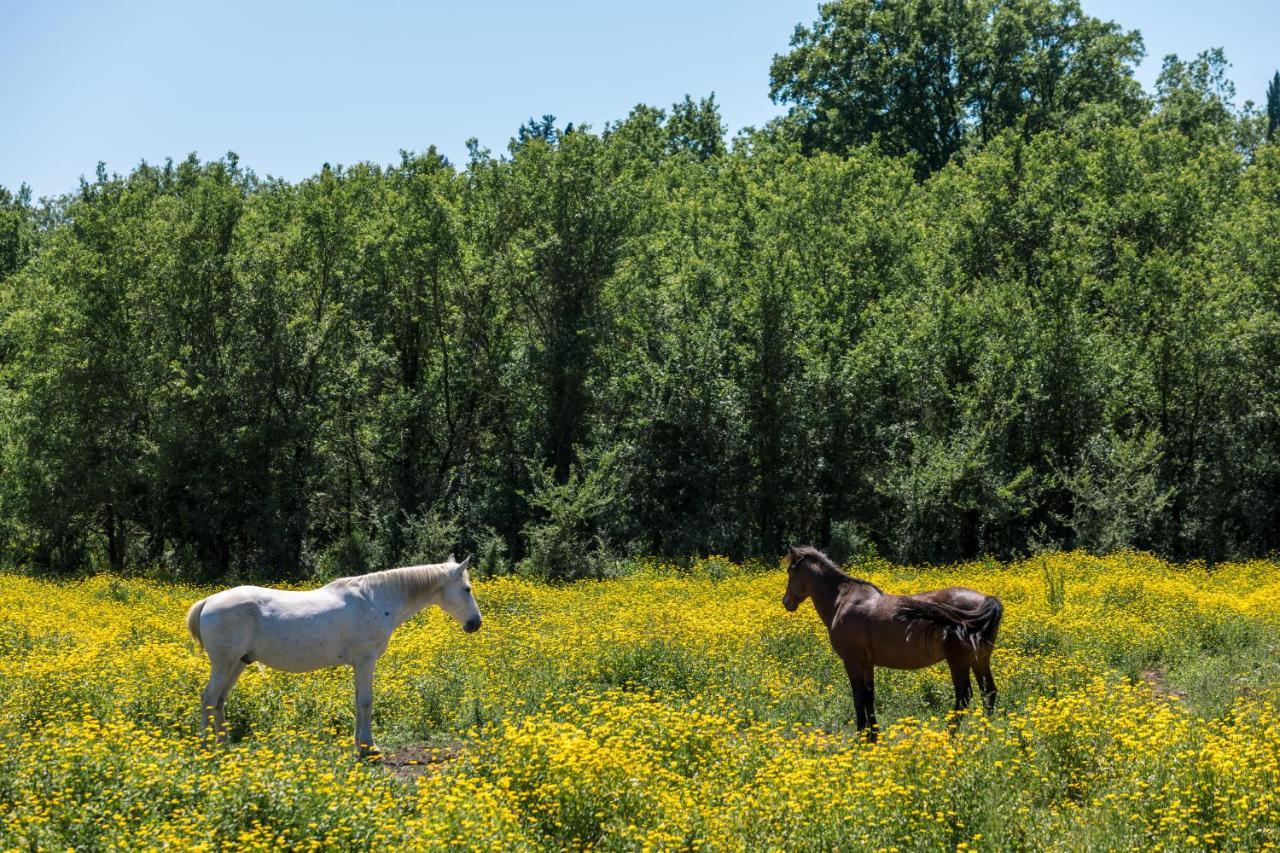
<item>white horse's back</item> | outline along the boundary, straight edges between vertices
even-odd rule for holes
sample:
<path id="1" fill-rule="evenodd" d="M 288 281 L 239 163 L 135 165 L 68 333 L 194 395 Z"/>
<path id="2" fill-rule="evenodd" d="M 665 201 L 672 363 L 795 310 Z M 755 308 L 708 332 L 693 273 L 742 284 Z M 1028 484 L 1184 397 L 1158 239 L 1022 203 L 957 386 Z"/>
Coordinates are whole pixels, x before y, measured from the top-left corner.
<path id="1" fill-rule="evenodd" d="M 307 591 L 278 590 L 252 586 L 242 586 L 220 592 L 206 599 L 200 615 L 200 633 L 211 656 L 261 663 L 285 671 L 302 672 L 350 663 L 355 657 L 386 643 L 377 626 L 372 625 L 360 602 L 330 587 Z"/>

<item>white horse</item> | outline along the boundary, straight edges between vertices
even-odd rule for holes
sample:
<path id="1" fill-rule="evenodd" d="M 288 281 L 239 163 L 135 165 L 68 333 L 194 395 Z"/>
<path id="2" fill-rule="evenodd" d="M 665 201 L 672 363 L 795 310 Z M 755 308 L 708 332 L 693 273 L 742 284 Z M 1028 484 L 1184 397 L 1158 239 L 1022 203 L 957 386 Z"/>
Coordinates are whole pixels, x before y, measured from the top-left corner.
<path id="1" fill-rule="evenodd" d="M 385 651 L 392 631 L 424 608 L 436 604 L 471 633 L 481 628 L 481 615 L 473 597 L 467 569 L 470 557 L 458 564 L 451 554 L 447 563 L 399 568 L 336 580 L 321 588 L 309 591 L 287 591 L 245 585 L 220 592 L 194 603 L 187 615 L 188 630 L 210 657 L 211 675 L 202 695 L 201 732 L 212 722 L 218 740 L 226 741 L 224 706 L 228 694 L 247 664 L 257 662 L 288 672 L 304 672 L 340 665 L 354 668 L 357 717 L 355 740 L 361 756 L 377 751 L 371 732 L 372 694 L 375 664 Z"/>

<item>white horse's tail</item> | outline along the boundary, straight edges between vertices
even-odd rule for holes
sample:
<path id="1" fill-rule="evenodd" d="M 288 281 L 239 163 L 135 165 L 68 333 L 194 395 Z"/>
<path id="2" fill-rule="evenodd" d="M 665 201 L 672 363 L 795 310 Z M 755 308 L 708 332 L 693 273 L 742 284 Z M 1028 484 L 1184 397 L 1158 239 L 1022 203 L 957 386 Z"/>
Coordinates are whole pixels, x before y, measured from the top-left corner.
<path id="1" fill-rule="evenodd" d="M 203 607 L 207 599 L 201 599 L 192 605 L 187 614 L 187 626 L 190 633 L 197 643 L 203 648 L 203 644 L 200 632 L 200 618 Z"/>

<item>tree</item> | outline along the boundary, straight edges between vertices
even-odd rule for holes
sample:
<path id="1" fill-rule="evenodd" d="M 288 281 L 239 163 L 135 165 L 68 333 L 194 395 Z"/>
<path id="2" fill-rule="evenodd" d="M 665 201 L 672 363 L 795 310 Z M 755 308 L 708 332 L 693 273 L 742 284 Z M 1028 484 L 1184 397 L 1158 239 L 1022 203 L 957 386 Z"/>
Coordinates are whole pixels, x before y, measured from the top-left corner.
<path id="1" fill-rule="evenodd" d="M 36 224 L 35 213 L 31 205 L 31 190 L 24 184 L 15 194 L 0 186 L 0 282 L 20 269 L 35 252 Z"/>
<path id="2" fill-rule="evenodd" d="M 1192 61 L 1184 62 L 1175 54 L 1166 55 L 1156 83 L 1157 113 L 1163 123 L 1187 134 L 1208 133 L 1224 139 L 1230 131 L 1233 115 L 1232 102 L 1235 95 L 1235 87 L 1226 74 L 1230 64 L 1221 48 L 1213 48 L 1197 55 Z"/>
<path id="3" fill-rule="evenodd" d="M 588 384 L 595 362 L 595 347 L 605 337 L 612 309 L 605 289 L 622 255 L 637 202 L 625 173 L 627 164 L 606 141 L 584 129 L 557 131 L 544 127 L 537 133 L 512 141 L 510 161 L 476 165 L 486 193 L 492 193 L 495 220 L 492 273 L 509 294 L 527 331 L 525 341 L 531 387 L 517 393 L 535 392 L 536 434 L 543 461 L 552 468 L 556 483 L 566 482 L 585 434 L 591 406 Z"/>
<path id="4" fill-rule="evenodd" d="M 159 561 L 168 543 L 180 540 L 213 576 L 227 573 L 233 554 L 233 521 L 246 507 L 228 473 L 235 431 L 229 339 L 240 329 L 233 309 L 232 234 L 253 179 L 229 159 L 203 165 L 190 158 L 179 165 L 141 166 L 126 179 L 99 171 L 96 183 L 84 183 L 68 210 L 69 226 L 57 229 L 36 261 L 21 272 L 21 329 L 14 338 L 20 364 L 12 388 L 26 411 L 14 438 L 22 451 L 20 464 L 10 474 L 19 480 L 32 539 L 29 556 L 38 564 L 75 568 L 89 551 L 99 551 L 110 568 L 120 570 L 136 557 Z"/>
<path id="5" fill-rule="evenodd" d="M 1280 126 L 1280 71 L 1277 71 L 1269 82 L 1266 91 L 1266 111 L 1267 123 L 1266 138 L 1269 142 L 1274 140 L 1275 132 Z"/>
<path id="6" fill-rule="evenodd" d="M 928 174 L 944 165 L 972 136 L 985 141 L 1006 127 L 1021 126 L 1027 135 L 1054 126 L 1086 104 L 1108 104 L 1130 117 L 1141 115 L 1140 89 L 1131 72 L 1143 53 L 1140 35 L 1083 14 L 1077 0 L 839 0 L 821 5 L 819 20 L 810 27 L 798 26 L 791 40 L 792 52 L 775 57 L 771 70 L 771 96 L 776 102 L 794 104 L 790 117 L 807 149 L 842 153 L 851 146 L 877 141 L 888 154 L 916 154 L 919 174 Z"/>
<path id="7" fill-rule="evenodd" d="M 725 150 L 724 137 L 725 127 L 721 119 L 718 106 L 713 94 L 696 102 L 687 94 L 682 102 L 673 105 L 667 124 L 668 148 L 672 153 L 687 152 L 700 160 L 723 154 Z"/>

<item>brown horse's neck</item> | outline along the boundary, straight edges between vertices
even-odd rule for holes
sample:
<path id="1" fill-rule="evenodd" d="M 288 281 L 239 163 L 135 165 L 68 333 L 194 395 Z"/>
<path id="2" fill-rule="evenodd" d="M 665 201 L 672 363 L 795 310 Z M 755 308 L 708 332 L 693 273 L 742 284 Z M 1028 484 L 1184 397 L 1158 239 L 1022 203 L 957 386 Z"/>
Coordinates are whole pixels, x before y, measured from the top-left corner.
<path id="1" fill-rule="evenodd" d="M 810 593 L 815 609 L 824 625 L 829 629 L 836 615 L 842 597 L 864 588 L 868 594 L 877 594 L 874 588 L 839 572 L 823 568 L 814 573 L 810 587 Z"/>

